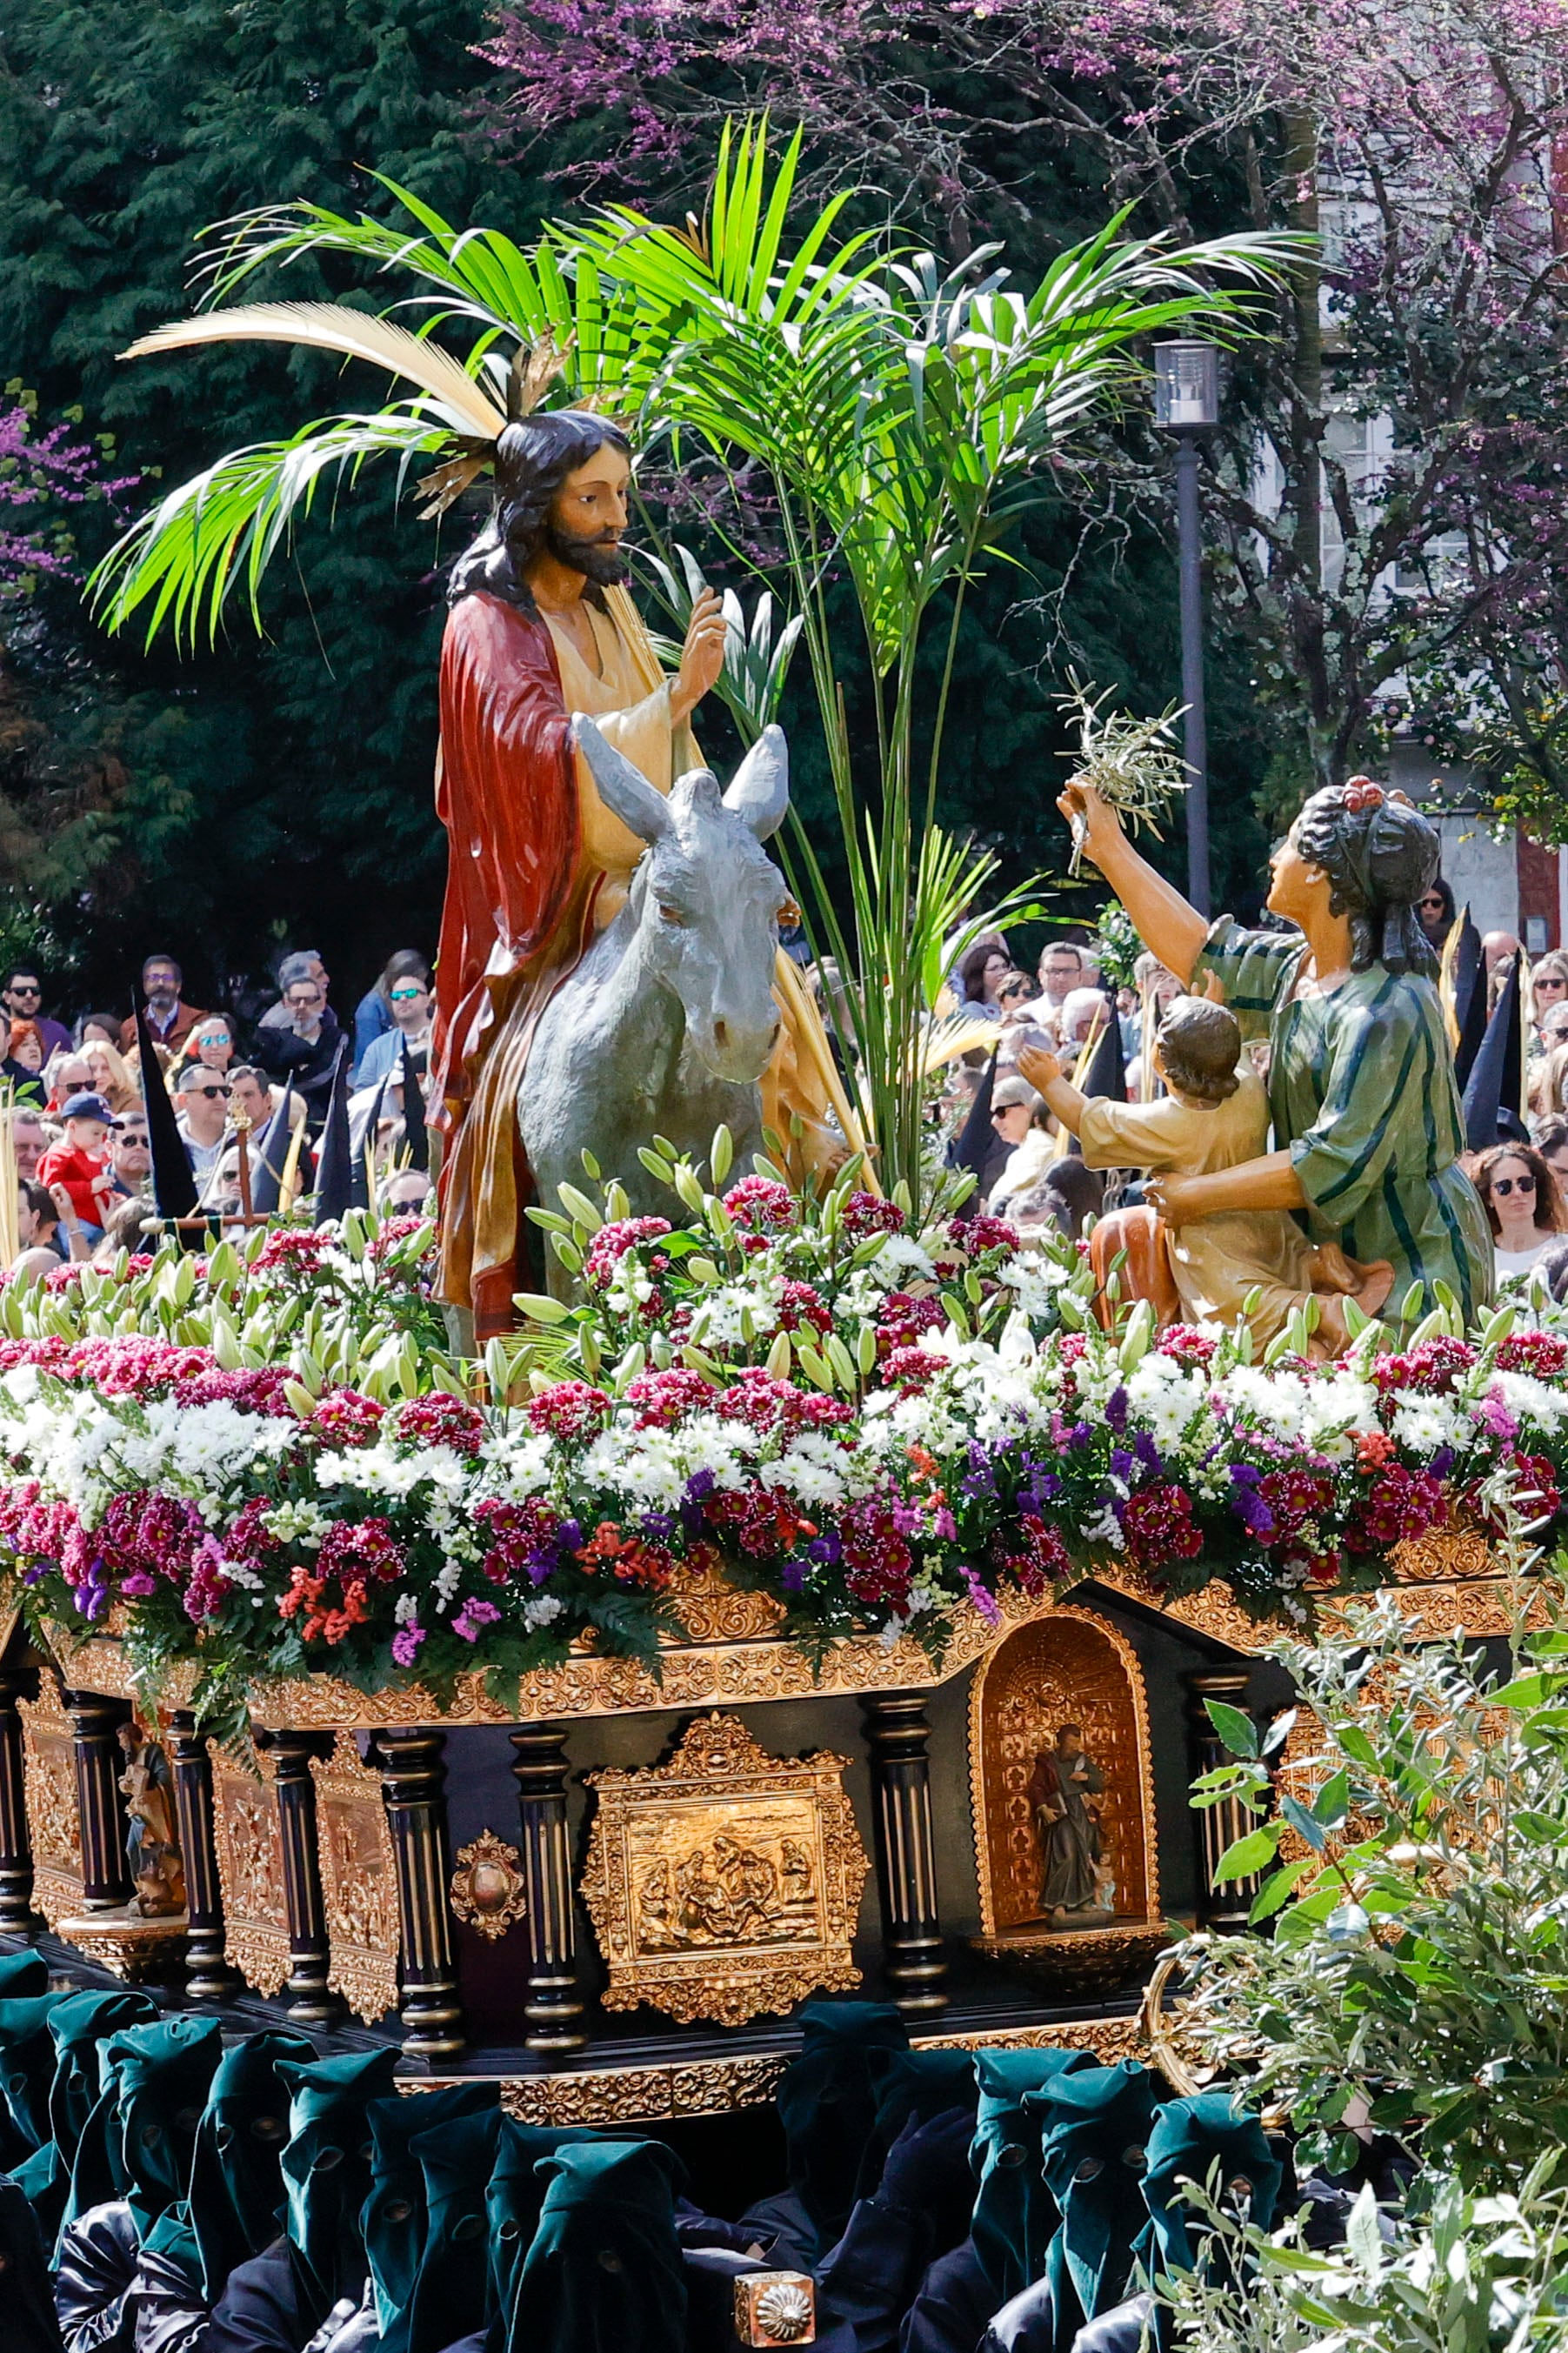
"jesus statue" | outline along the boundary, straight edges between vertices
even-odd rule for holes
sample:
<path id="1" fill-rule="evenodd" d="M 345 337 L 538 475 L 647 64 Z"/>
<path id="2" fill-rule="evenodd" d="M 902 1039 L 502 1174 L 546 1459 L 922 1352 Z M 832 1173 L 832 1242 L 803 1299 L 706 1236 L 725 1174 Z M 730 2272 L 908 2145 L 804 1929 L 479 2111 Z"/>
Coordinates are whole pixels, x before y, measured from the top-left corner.
<path id="1" fill-rule="evenodd" d="M 630 448 L 617 426 L 590 410 L 536 413 L 508 426 L 496 445 L 496 505 L 484 531 L 453 567 L 441 666 L 437 808 L 449 837 L 448 875 L 437 965 L 434 1069 L 437 1123 L 443 1127 L 441 1295 L 473 1314 L 476 1342 L 510 1327 L 530 1182 L 519 1135 L 516 1103 L 534 1029 L 551 995 L 623 902 L 644 844 L 607 810 L 570 734 L 573 714 L 581 713 L 661 792 L 700 762 L 689 721 L 723 668 L 725 625 L 716 596 L 705 589 L 693 608 L 675 675 L 665 674 L 626 585 Z M 797 1113 L 814 1160 L 829 1155 L 826 1100 L 786 1022 L 779 1053 L 763 1080 L 763 1117 L 782 1132 Z"/>

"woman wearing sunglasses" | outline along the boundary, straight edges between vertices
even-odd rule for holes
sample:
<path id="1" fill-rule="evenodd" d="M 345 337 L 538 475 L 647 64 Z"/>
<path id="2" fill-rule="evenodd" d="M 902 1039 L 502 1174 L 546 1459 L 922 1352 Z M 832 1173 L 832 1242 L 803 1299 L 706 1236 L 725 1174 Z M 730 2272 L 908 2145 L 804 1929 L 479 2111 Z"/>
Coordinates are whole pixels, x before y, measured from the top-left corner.
<path id="1" fill-rule="evenodd" d="M 1522 1144 L 1503 1144 L 1486 1151 L 1475 1165 L 1472 1177 L 1487 1211 L 1494 1239 L 1496 1264 L 1500 1276 L 1526 1272 L 1557 1239 L 1563 1227 L 1563 1203 L 1553 1172 L 1535 1147 Z"/>
<path id="2" fill-rule="evenodd" d="M 1438 874 L 1416 902 L 1416 914 L 1422 929 L 1430 944 L 1440 957 L 1450 929 L 1456 918 L 1456 903 L 1452 889 L 1445 878 Z"/>

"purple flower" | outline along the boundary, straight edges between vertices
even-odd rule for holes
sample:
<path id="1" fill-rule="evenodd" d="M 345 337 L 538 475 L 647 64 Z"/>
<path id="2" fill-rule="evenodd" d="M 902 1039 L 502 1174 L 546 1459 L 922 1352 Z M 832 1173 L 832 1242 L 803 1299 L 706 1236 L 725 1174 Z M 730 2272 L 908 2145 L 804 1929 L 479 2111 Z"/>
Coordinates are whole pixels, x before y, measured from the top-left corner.
<path id="1" fill-rule="evenodd" d="M 994 1627 L 1002 1624 L 1002 1612 L 994 1598 L 973 1568 L 961 1564 L 958 1571 L 966 1587 L 971 1601 L 987 1623 Z"/>
<path id="2" fill-rule="evenodd" d="M 407 1667 L 413 1664 L 419 1649 L 426 1639 L 426 1630 L 411 1621 L 398 1630 L 392 1639 L 392 1653 L 395 1661 L 400 1667 Z"/>
<path id="3" fill-rule="evenodd" d="M 1146 1431 L 1141 1430 L 1135 1435 L 1134 1451 L 1140 1462 L 1155 1476 L 1162 1476 L 1165 1466 L 1151 1435 Z"/>
<path id="4" fill-rule="evenodd" d="M 1108 1427 L 1119 1436 L 1125 1432 L 1128 1411 L 1128 1398 L 1125 1388 L 1119 1386 L 1108 1398 L 1105 1409 L 1105 1419 Z"/>
<path id="5" fill-rule="evenodd" d="M 153 1594 L 155 1589 L 155 1580 L 150 1573 L 143 1569 L 137 1569 L 125 1576 L 121 1582 L 121 1593 L 123 1598 L 141 1598 Z"/>
<path id="6" fill-rule="evenodd" d="M 477 1598 L 467 1600 L 462 1609 L 452 1620 L 453 1631 L 468 1643 L 476 1641 L 484 1626 L 498 1620 L 501 1614 L 498 1606 L 486 1599 Z"/>

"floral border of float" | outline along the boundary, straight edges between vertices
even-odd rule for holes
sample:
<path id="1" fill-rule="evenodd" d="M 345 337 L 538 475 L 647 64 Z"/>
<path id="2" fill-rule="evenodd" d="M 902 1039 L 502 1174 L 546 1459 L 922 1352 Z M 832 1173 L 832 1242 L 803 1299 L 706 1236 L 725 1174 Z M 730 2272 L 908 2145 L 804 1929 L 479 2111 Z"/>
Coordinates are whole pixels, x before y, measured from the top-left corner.
<path id="1" fill-rule="evenodd" d="M 1540 1302 L 1506 1303 L 1469 1338 L 1440 1305 L 1397 1354 L 1378 1350 L 1373 1326 L 1338 1365 L 1310 1363 L 1300 1326 L 1254 1361 L 1247 1335 L 1183 1326 L 1155 1335 L 1140 1308 L 1110 1337 L 1096 1325 L 1084 1248 L 940 1206 L 925 1225 L 847 1175 L 822 1198 L 803 1198 L 767 1168 L 728 1187 L 721 1137 L 710 1185 L 657 1148 L 644 1160 L 671 1195 L 671 1217 L 636 1216 L 620 1184 L 563 1189 L 563 1213 L 531 1212 L 577 1285 L 575 1304 L 531 1295 L 521 1341 L 488 1350 L 482 1374 L 451 1356 L 430 1289 L 432 1226 L 352 1213 L 339 1229 L 270 1229 L 197 1260 L 174 1249 L 0 1291 L 0 1558 L 32 1622 L 118 1633 L 150 1692 L 175 1662 L 202 1669 L 196 1701 L 214 1718 L 237 1710 L 247 1682 L 328 1669 L 367 1692 L 414 1680 L 441 1695 L 462 1672 L 487 1671 L 498 1697 L 525 1671 L 560 1663 L 574 1642 L 656 1662 L 686 1572 L 701 1568 L 777 1600 L 784 1635 L 815 1652 L 839 1636 L 914 1634 L 937 1656 L 964 1612 L 994 1620 L 1005 1589 L 1053 1593 L 1110 1564 L 1173 1598 L 1221 1577 L 1254 1616 L 1306 1624 L 1317 1594 L 1380 1582 L 1390 1546 L 1458 1522 L 1553 1536 L 1568 1472 L 1568 1345 Z"/>

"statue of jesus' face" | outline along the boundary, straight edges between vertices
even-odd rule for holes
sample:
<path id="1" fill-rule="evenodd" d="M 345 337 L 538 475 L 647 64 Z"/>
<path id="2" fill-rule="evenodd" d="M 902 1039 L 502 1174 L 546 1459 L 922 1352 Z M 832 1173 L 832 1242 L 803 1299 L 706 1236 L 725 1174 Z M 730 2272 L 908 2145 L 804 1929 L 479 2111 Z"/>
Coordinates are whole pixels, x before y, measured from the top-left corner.
<path id="1" fill-rule="evenodd" d="M 606 442 L 581 467 L 568 475 L 551 502 L 545 535 L 545 546 L 559 563 L 584 574 L 598 586 L 616 585 L 627 578 L 628 567 L 620 547 L 628 519 L 629 460 L 622 451 Z"/>

